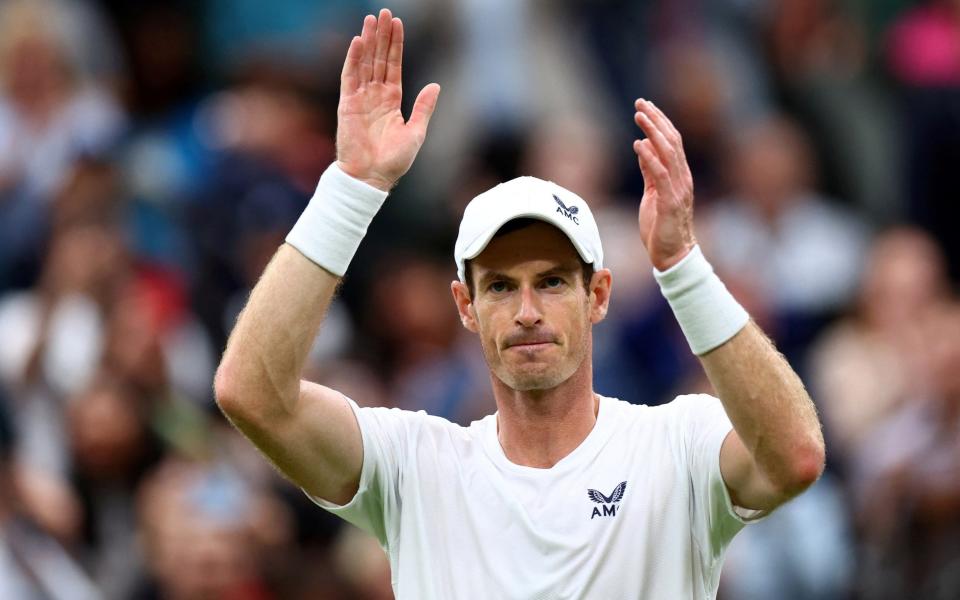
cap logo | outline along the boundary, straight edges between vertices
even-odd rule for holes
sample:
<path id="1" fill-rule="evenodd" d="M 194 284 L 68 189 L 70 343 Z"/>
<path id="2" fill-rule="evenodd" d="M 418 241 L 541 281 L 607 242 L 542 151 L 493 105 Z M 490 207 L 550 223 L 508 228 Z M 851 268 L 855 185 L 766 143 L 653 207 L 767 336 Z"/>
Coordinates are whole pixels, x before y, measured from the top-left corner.
<path id="1" fill-rule="evenodd" d="M 563 215 L 579 226 L 579 221 L 577 216 L 579 209 L 576 205 L 566 206 L 558 196 L 554 194 L 553 197 L 558 205 L 557 212 Z"/>

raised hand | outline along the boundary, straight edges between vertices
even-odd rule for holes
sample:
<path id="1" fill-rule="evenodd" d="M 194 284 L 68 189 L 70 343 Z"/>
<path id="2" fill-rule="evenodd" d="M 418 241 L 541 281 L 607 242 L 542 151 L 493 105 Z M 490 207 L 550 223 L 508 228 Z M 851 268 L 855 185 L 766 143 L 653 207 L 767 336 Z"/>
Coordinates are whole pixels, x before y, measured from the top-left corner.
<path id="1" fill-rule="evenodd" d="M 434 83 L 427 85 L 417 97 L 409 121 L 405 122 L 400 110 L 402 94 L 401 73 L 404 32 L 401 20 L 392 16 L 388 9 L 381 9 L 378 18 L 371 15 L 365 17 L 361 35 L 352 39 L 342 71 L 337 133 L 337 157 L 340 168 L 348 174 L 387 192 L 410 167 L 424 141 L 428 123 L 436 105 L 441 86 Z"/>
<path id="2" fill-rule="evenodd" d="M 693 182 L 683 149 L 681 136 L 667 117 L 649 101 L 638 99 L 635 104 L 635 121 L 645 134 L 647 139 L 634 141 L 634 147 L 644 179 L 644 192 L 639 211 L 639 226 L 642 241 L 650 256 L 652 264 L 662 272 L 681 260 L 696 244 L 693 229 Z"/>

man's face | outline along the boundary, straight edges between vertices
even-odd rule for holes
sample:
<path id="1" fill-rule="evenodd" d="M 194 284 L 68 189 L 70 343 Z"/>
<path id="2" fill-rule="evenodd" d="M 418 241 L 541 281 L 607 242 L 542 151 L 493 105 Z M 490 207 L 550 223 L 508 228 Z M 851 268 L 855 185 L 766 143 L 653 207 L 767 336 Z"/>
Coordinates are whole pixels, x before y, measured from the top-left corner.
<path id="1" fill-rule="evenodd" d="M 610 286 L 610 272 L 602 270 L 595 274 L 588 290 L 584 285 L 580 259 L 570 241 L 561 231 L 546 223 L 536 223 L 496 238 L 471 263 L 474 292 L 472 301 L 464 283 L 454 282 L 452 288 L 464 326 L 479 335 L 486 360 L 493 374 L 509 387 L 519 391 L 542 390 L 553 388 L 565 381 L 591 356 L 591 325 L 605 316 Z"/>

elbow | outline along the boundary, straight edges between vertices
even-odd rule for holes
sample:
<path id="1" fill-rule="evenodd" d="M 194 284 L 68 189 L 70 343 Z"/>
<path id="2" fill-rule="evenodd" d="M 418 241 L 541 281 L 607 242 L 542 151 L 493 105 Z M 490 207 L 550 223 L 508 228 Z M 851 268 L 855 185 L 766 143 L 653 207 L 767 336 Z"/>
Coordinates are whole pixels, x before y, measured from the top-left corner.
<path id="1" fill-rule="evenodd" d="M 790 457 L 779 487 L 784 497 L 789 498 L 797 496 L 816 482 L 823 473 L 825 466 L 825 447 L 822 439 L 819 435 L 794 449 Z"/>
<path id="2" fill-rule="evenodd" d="M 214 377 L 214 396 L 218 406 L 225 416 L 230 417 L 232 413 L 239 411 L 240 404 L 234 378 L 228 364 L 225 359 L 219 366 Z"/>
<path id="3" fill-rule="evenodd" d="M 265 423 L 273 421 L 286 414 L 286 407 L 289 403 L 287 396 L 277 393 L 275 388 L 264 384 L 271 379 L 260 372 L 248 368 L 238 361 L 224 357 L 217 370 L 214 379 L 214 394 L 217 405 L 223 414 L 235 425 L 242 430 L 261 427 Z M 299 385 L 299 380 L 295 380 L 295 387 L 289 392 L 295 395 Z"/>

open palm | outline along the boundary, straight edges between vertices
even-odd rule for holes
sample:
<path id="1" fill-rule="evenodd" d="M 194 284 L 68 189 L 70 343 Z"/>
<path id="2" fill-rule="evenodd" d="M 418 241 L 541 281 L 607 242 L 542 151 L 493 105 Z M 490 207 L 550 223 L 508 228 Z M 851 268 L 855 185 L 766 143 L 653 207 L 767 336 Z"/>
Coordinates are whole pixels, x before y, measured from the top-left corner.
<path id="1" fill-rule="evenodd" d="M 692 177 L 685 156 L 680 135 L 664 114 L 651 103 L 638 99 L 636 106 L 635 120 L 647 136 L 644 140 L 634 141 L 634 147 L 644 179 L 644 192 L 639 212 L 639 227 L 642 241 L 650 256 L 652 264 L 660 270 L 665 270 L 680 260 L 696 243 L 693 231 L 693 186 Z"/>
<path id="2" fill-rule="evenodd" d="M 377 18 L 370 14 L 365 18 L 361 35 L 352 39 L 342 71 L 340 99 L 338 110 L 337 151 L 339 166 L 348 174 L 383 190 L 389 190 L 410 167 L 424 141 L 429 120 L 435 108 L 440 89 L 438 84 L 429 84 L 418 94 L 409 121 L 405 121 L 400 109 L 402 96 L 401 74 L 404 32 L 401 20 L 392 16 L 388 9 L 382 9 Z"/>

